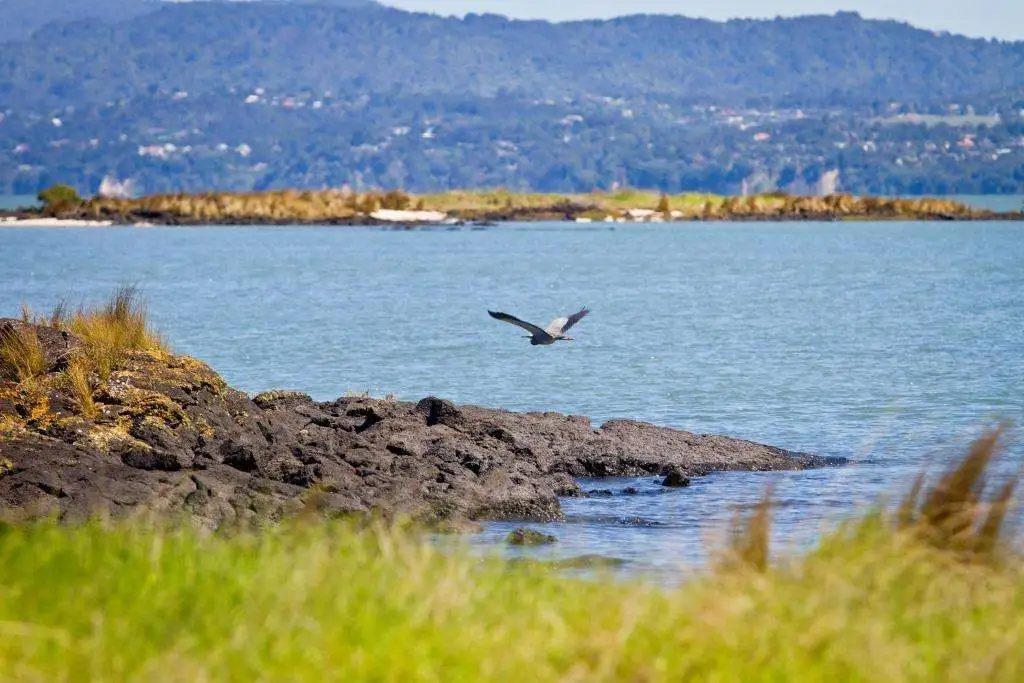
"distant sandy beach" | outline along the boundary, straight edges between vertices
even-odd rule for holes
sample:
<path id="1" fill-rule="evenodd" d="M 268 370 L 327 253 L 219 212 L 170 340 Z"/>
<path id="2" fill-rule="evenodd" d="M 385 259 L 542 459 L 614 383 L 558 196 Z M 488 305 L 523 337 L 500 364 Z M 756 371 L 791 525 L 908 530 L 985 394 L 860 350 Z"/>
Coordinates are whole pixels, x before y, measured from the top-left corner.
<path id="1" fill-rule="evenodd" d="M 113 225 L 112 221 L 87 220 L 79 219 L 37 218 L 20 218 L 13 216 L 0 216 L 0 227 L 108 227 Z"/>

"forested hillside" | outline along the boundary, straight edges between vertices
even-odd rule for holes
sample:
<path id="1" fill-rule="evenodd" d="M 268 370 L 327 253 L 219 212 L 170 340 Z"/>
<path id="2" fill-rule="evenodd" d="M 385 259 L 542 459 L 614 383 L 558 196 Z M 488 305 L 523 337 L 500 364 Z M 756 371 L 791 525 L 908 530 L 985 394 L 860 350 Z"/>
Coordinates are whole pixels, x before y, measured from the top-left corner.
<path id="1" fill-rule="evenodd" d="M 543 190 L 586 190 L 624 184 L 721 191 L 821 185 L 824 174 L 837 172 L 838 187 L 864 192 L 1020 192 L 1024 186 L 1024 45 L 922 31 L 901 23 L 864 20 L 855 14 L 719 23 L 682 17 L 648 16 L 557 24 L 474 15 L 461 19 L 405 12 L 358 0 L 163 3 L 146 0 L 103 0 L 90 20 L 60 21 L 77 15 L 43 7 L 59 20 L 0 44 L 0 191 L 23 191 L 54 180 L 68 180 L 89 193 L 107 172 L 133 179 L 146 190 L 338 185 L 381 186 L 401 184 L 412 189 L 496 185 Z M 3 0 L 6 9 L 26 0 Z"/>

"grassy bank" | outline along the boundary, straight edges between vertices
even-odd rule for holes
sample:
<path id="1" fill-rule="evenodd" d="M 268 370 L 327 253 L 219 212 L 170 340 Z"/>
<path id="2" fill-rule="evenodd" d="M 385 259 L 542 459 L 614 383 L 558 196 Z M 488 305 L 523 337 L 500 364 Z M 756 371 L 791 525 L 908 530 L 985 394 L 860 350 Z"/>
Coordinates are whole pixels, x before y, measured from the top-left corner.
<path id="1" fill-rule="evenodd" d="M 4 680 L 97 680 L 582 681 L 739 680 L 1019 681 L 1024 675 L 1024 563 L 998 541 L 1009 485 L 984 502 L 980 493 L 996 441 L 992 435 L 980 441 L 963 461 L 922 498 L 915 492 L 893 518 L 873 513 L 828 537 L 808 556 L 766 564 L 770 506 L 764 504 L 736 534 L 730 551 L 709 571 L 673 590 L 638 583 L 565 579 L 546 567 L 440 554 L 407 532 L 315 523 L 289 525 L 264 535 L 200 538 L 190 533 L 121 528 L 0 527 L 0 677 Z"/>
<path id="2" fill-rule="evenodd" d="M 0 436 L 34 421 L 52 419 L 50 400 L 56 391 L 65 390 L 76 400 L 75 413 L 84 418 L 95 419 L 97 409 L 94 400 L 96 392 L 105 390 L 112 373 L 122 368 L 134 351 L 167 355 L 166 342 L 151 328 L 145 303 L 133 287 L 124 286 L 116 290 L 107 302 L 100 306 L 71 310 L 63 301 L 46 315 L 34 313 L 26 304 L 22 307 L 21 326 L 6 324 L 0 327 L 0 398 L 30 407 L 20 419 L 8 414 L 0 414 Z M 65 330 L 81 338 L 81 345 L 67 349 L 44 344 L 29 323 L 41 326 L 55 334 Z M 49 373 L 50 367 L 61 367 L 58 373 Z"/>
<path id="3" fill-rule="evenodd" d="M 631 190 L 609 193 L 569 194 L 542 194 L 514 193 L 501 190 L 459 191 L 414 196 L 401 191 L 354 193 L 337 190 L 302 191 L 277 190 L 247 193 L 213 192 L 197 194 L 152 195 L 135 199 L 96 198 L 71 204 L 64 196 L 43 207 L 42 214 L 78 219 L 134 223 L 142 222 L 178 224 L 230 223 L 247 224 L 340 223 L 344 224 L 373 222 L 373 214 L 381 209 L 439 211 L 452 218 L 470 221 L 586 220 L 638 220 L 681 221 L 704 220 L 935 220 L 970 220 L 1023 217 L 1020 213 L 997 214 L 944 199 L 861 198 L 843 194 L 824 197 L 802 197 L 779 194 L 733 197 L 695 193 L 668 196 L 655 192 Z"/>

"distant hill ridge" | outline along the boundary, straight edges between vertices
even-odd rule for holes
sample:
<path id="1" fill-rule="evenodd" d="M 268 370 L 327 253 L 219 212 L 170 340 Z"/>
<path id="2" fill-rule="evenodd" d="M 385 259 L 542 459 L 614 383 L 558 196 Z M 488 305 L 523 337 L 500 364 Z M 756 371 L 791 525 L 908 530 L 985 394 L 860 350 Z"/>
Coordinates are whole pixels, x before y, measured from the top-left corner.
<path id="1" fill-rule="evenodd" d="M 722 23 L 675 16 L 638 15 L 609 20 L 560 23 L 513 21 L 493 15 L 470 15 L 463 19 L 414 13 L 351 0 L 232 2 L 221 0 L 170 3 L 153 0 L 89 0 L 110 21 L 120 6 L 127 17 L 114 25 L 89 21 L 46 24 L 25 41 L 0 45 L 0 94 L 30 102 L 49 99 L 55 104 L 101 101 L 153 86 L 173 85 L 195 91 L 249 86 L 332 89 L 336 91 L 494 95 L 505 91 L 544 96 L 661 94 L 726 103 L 758 99 L 771 103 L 799 100 L 808 102 L 901 99 L 919 102 L 938 101 L 1019 88 L 1024 84 L 1024 42 L 1010 43 L 939 34 L 891 21 L 866 20 L 853 13 L 768 20 L 738 20 Z M 66 0 L 31 0 L 37 14 L 61 17 L 72 13 Z M 4 11 L 17 6 L 30 0 L 6 0 Z"/>
<path id="2" fill-rule="evenodd" d="M 521 21 L 484 13 L 458 18 L 399 10 L 366 0 L 191 0 L 0 0 L 0 109 L 0 191 L 22 193 L 62 181 L 93 193 L 108 175 L 131 182 L 141 191 L 307 187 L 404 188 L 418 191 L 489 186 L 565 193 L 629 187 L 726 193 L 773 191 L 814 192 L 825 186 L 867 194 L 1011 193 L 1024 191 L 1024 43 L 977 39 L 918 29 L 904 23 L 864 19 L 855 13 L 722 22 L 651 14 L 574 22 Z"/>
<path id="3" fill-rule="evenodd" d="M 264 2 L 321 4 L 329 6 L 352 8 L 377 4 L 372 0 L 0 0 L 0 43 L 17 40 L 25 40 L 37 29 L 48 23 L 92 19 L 107 22 L 119 22 L 157 10 L 165 3 L 170 4 L 196 2 L 226 3 L 233 2 Z"/>

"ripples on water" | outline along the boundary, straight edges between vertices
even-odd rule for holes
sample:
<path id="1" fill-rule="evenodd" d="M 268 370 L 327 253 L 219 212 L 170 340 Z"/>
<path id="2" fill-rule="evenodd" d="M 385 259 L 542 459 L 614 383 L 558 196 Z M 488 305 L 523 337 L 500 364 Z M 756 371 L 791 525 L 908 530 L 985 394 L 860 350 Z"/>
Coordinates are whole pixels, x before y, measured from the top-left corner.
<path id="1" fill-rule="evenodd" d="M 820 528 L 881 494 L 900 490 L 921 467 L 959 451 L 985 425 L 1024 414 L 1024 226 L 1018 224 L 806 223 L 627 226 L 535 224 L 479 230 L 402 231 L 342 228 L 218 228 L 0 229 L 0 311 L 15 315 L 24 300 L 43 310 L 68 294 L 72 301 L 103 299 L 117 284 L 130 280 L 144 289 L 155 320 L 177 351 L 203 358 L 240 389 L 296 388 L 325 401 L 349 391 L 389 392 L 410 400 L 432 393 L 462 402 L 524 410 L 555 410 L 588 415 L 596 421 L 620 416 L 765 442 L 792 449 L 852 458 L 852 466 L 804 473 L 722 474 L 696 480 L 692 488 L 665 493 L 643 481 L 644 495 L 565 501 L 571 522 L 557 527 L 560 543 L 540 554 L 606 553 L 656 568 L 704 557 L 704 537 L 741 506 L 757 500 L 770 480 L 784 504 L 777 512 L 776 538 L 782 545 L 806 543 Z M 532 348 L 516 328 L 489 319 L 486 309 L 504 310 L 541 324 L 586 303 L 594 312 L 574 329 L 575 343 Z M 477 543 L 493 541 L 511 527 L 492 524 Z M 629 516 L 659 522 L 651 527 L 626 526 L 615 521 Z M 605 482 L 593 486 L 614 489 L 636 484 Z"/>

